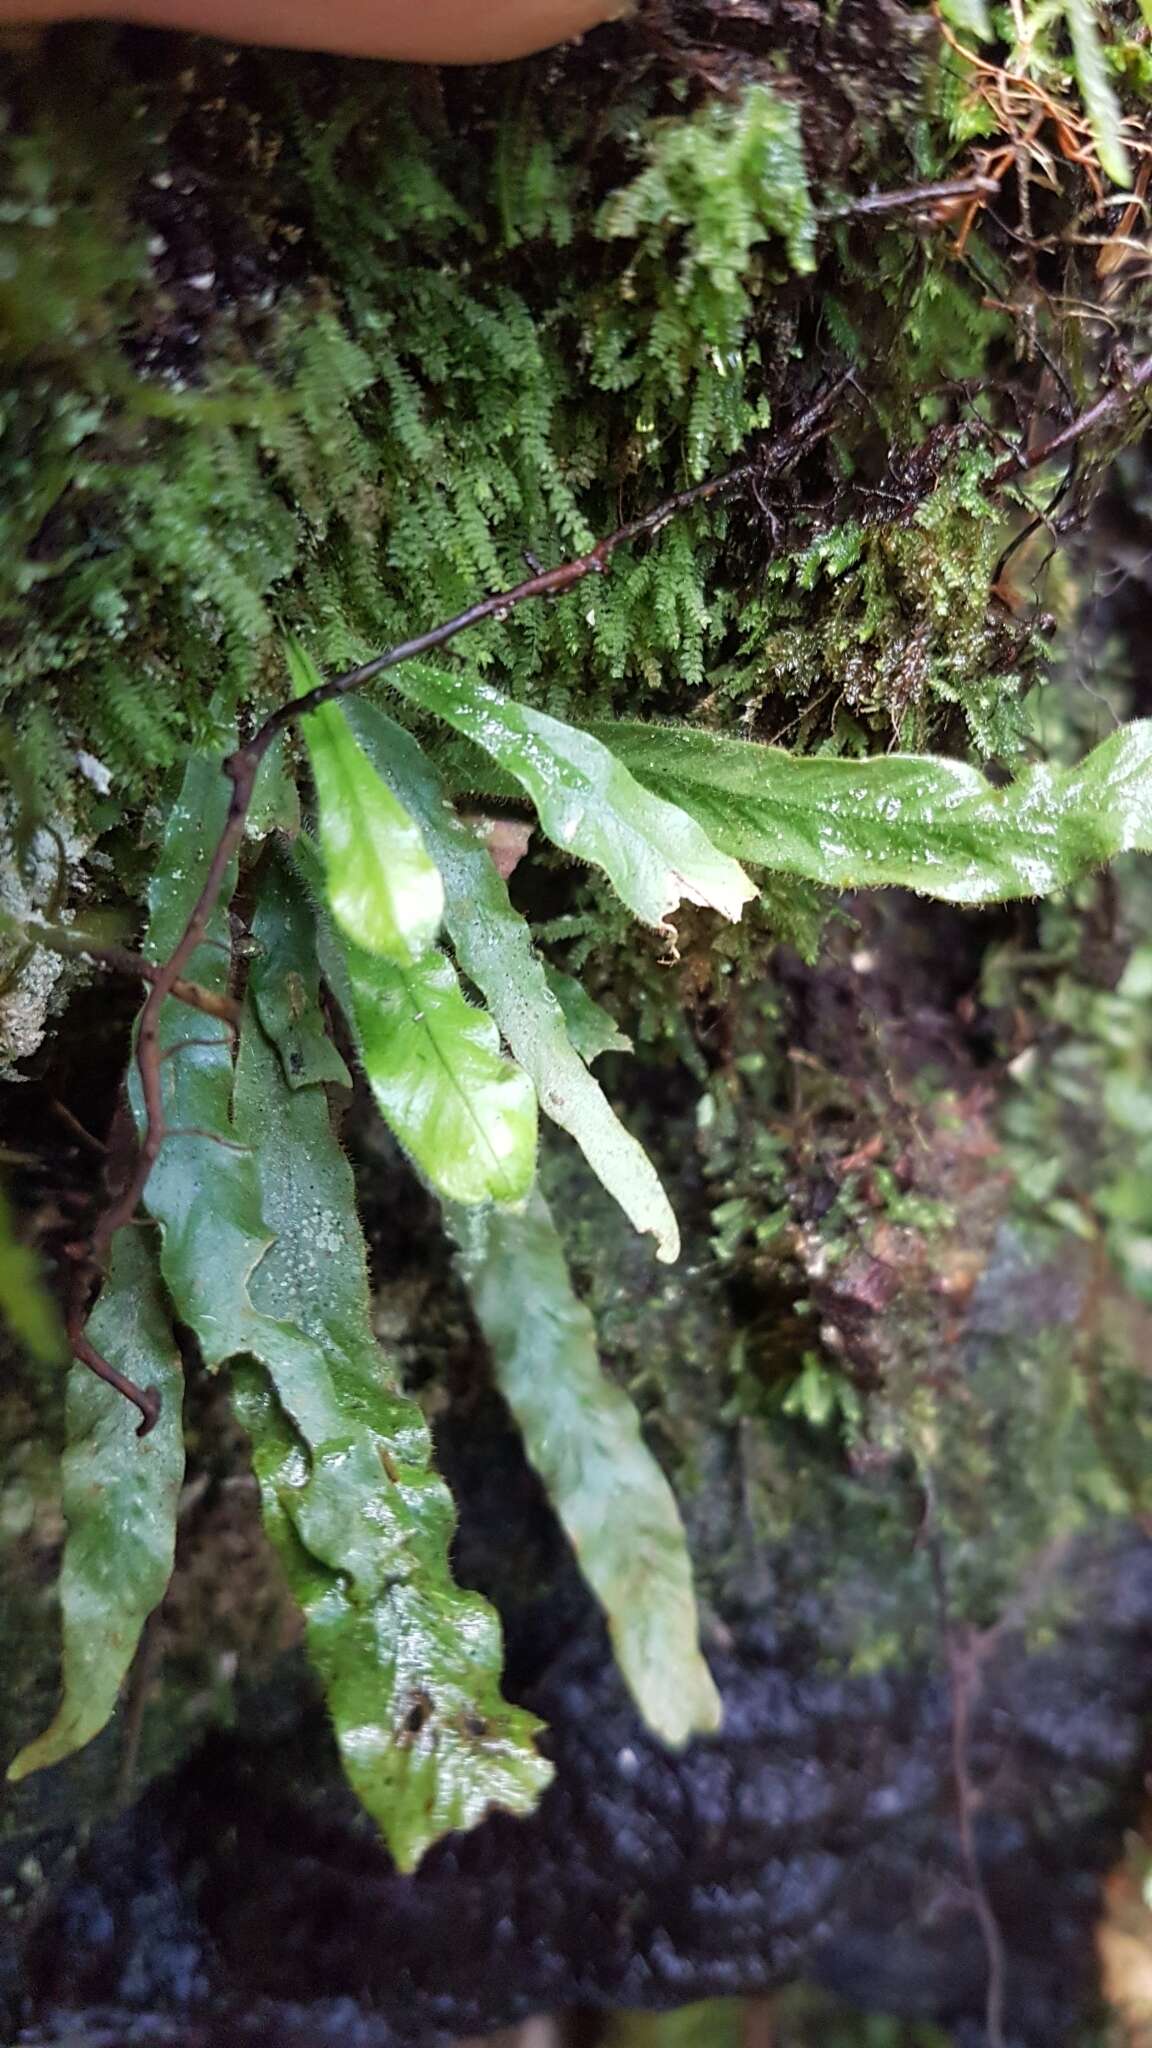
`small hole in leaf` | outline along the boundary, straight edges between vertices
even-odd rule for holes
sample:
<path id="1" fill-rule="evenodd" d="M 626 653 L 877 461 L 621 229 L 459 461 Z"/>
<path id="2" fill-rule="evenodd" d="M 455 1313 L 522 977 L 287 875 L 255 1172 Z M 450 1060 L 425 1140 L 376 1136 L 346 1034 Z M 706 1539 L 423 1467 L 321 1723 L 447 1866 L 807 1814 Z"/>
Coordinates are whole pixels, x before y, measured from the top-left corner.
<path id="1" fill-rule="evenodd" d="M 429 1719 L 434 1709 L 434 1703 L 427 1694 L 422 1692 L 414 1695 L 402 1721 L 402 1729 L 405 1734 L 412 1735 L 419 1734 Z"/>

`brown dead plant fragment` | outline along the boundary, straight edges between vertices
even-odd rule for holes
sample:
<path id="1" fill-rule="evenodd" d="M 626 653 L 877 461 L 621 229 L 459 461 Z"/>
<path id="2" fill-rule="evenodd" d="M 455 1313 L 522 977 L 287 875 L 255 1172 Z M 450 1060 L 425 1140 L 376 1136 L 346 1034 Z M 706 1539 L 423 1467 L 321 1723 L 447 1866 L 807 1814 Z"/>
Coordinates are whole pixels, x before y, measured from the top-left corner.
<path id="1" fill-rule="evenodd" d="M 1033 234 L 1031 192 L 1034 185 L 1059 193 L 1063 165 L 1079 171 L 1087 184 L 1095 210 L 1109 205 L 1108 164 L 1114 178 L 1128 152 L 1146 166 L 1152 147 L 1131 119 L 1119 122 L 1115 148 L 1110 156 L 1088 111 L 1033 71 L 1033 36 L 1025 14 L 1017 12 L 1017 44 L 1005 63 L 994 62 L 980 55 L 963 41 L 935 7 L 937 25 L 944 42 L 962 66 L 972 100 L 987 109 L 1000 139 L 972 150 L 971 180 L 979 185 L 960 212 L 954 246 L 956 256 L 963 256 L 978 214 L 990 203 L 988 187 L 999 189 L 1008 173 L 1016 172 L 1018 218 L 1013 237 L 1031 251 L 1040 247 Z M 1127 235 L 1133 222 L 1118 232 Z"/>

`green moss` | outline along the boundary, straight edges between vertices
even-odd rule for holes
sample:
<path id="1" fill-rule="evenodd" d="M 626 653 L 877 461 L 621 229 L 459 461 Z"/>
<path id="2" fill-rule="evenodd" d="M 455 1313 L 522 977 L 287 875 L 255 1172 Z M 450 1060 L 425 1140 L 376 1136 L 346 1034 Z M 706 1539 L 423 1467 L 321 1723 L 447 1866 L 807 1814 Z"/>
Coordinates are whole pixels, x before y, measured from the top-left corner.
<path id="1" fill-rule="evenodd" d="M 1144 941 L 1149 905 L 1147 879 L 1138 864 L 1122 863 L 1103 905 L 1095 883 L 1080 891 L 1078 901 L 1044 908 L 1037 950 L 1001 949 L 985 970 L 988 994 L 1005 1020 L 1024 1004 L 1035 1020 L 1028 1044 L 1012 1047 L 1011 1084 L 1003 1115 L 1005 1162 L 1013 1177 L 1020 1228 L 1033 1256 L 1065 1269 L 1065 1285 L 1075 1290 L 1075 1327 L 1066 1350 L 1077 1380 L 1069 1396 L 1084 1410 L 1094 1436 L 1097 1495 L 1109 1497 L 1116 1511 L 1147 1512 L 1152 1498 L 1152 1411 L 1143 1364 L 1148 1310 L 1152 1302 L 1152 1132 L 1148 1112 L 1152 1059 L 1147 1002 L 1152 956 Z M 1093 942 L 1093 925 L 1103 912 L 1107 943 Z"/>
<path id="2" fill-rule="evenodd" d="M 10 120 L 0 140 L 0 289 L 10 379 L 0 401 L 5 472 L 0 622 L 9 642 L 0 719 L 43 808 L 100 833 L 136 811 L 190 744 L 213 744 L 239 702 L 280 694 L 274 627 L 296 626 L 330 663 L 350 661 L 522 574 L 523 550 L 558 560 L 777 425 L 811 382 L 798 368 L 812 332 L 869 370 L 889 350 L 871 405 L 916 440 L 945 379 L 981 374 L 998 327 L 944 247 L 835 228 L 818 246 L 811 184 L 823 145 L 823 106 L 760 75 L 717 96 L 622 50 L 612 104 L 589 134 L 587 58 L 430 82 L 422 73 L 187 46 L 187 65 L 155 61 L 102 30 L 75 30 L 3 63 Z M 785 691 L 805 736 L 920 738 L 959 701 L 980 746 L 1003 752 L 1012 742 L 1011 700 L 1029 648 L 989 616 L 987 582 L 1001 534 L 979 491 L 980 458 L 961 438 L 938 443 L 920 510 L 890 516 L 869 446 L 872 425 L 848 409 L 837 446 L 856 506 L 831 524 L 798 513 L 794 547 L 764 573 L 763 544 L 745 511 L 686 517 L 585 591 L 472 634 L 467 656 L 550 710 L 674 710 Z M 909 94 L 945 160 L 948 132 L 907 72 L 872 90 L 865 128 L 878 161 L 906 170 Z M 75 766 L 80 749 L 109 771 L 103 800 Z"/>
<path id="3" fill-rule="evenodd" d="M 692 118 L 669 118 L 650 126 L 646 138 L 647 168 L 602 204 L 595 230 L 604 239 L 636 243 L 627 269 L 597 310 L 590 357 L 591 381 L 602 389 L 636 392 L 635 430 L 641 445 L 658 443 L 663 415 L 687 402 L 685 458 L 688 475 L 697 480 L 770 418 L 767 406 L 757 401 L 759 347 L 750 337 L 754 304 L 786 278 L 788 263 L 797 273 L 814 269 L 815 224 L 809 195 L 798 110 L 766 85 L 754 85 L 741 99 L 706 102 Z M 784 246 L 773 258 L 773 240 Z"/>
<path id="4" fill-rule="evenodd" d="M 1024 741 L 1020 699 L 1039 658 L 1034 625 L 1019 623 L 989 597 L 994 569 L 1006 537 L 980 488 L 992 462 L 963 435 L 948 434 L 923 450 L 918 463 L 939 476 L 909 511 L 894 480 L 863 498 L 862 515 L 827 529 L 793 555 L 770 563 L 759 595 L 743 610 L 740 654 L 714 681 L 721 695 L 740 702 L 745 726 L 780 720 L 779 696 L 800 707 L 792 723 L 809 742 L 829 734 L 849 751 L 870 751 L 885 732 L 910 751 L 936 744 L 958 705 L 966 721 L 968 744 L 984 755 L 1013 756 Z"/>
<path id="5" fill-rule="evenodd" d="M 578 168 L 533 143 L 524 191 L 515 184 L 516 125 L 470 156 L 445 135 L 420 132 L 402 77 L 389 72 L 333 99 L 340 115 L 308 103 L 324 71 L 254 59 L 248 153 L 276 165 L 270 191 L 241 178 L 222 236 L 262 231 L 302 243 L 325 285 L 293 286 L 263 322 L 242 304 L 213 313 L 192 384 L 164 361 L 173 292 L 150 268 L 135 216 L 142 188 L 165 178 L 166 140 L 186 112 L 168 87 L 121 93 L 125 142 L 101 157 L 79 104 L 56 105 L 47 61 L 10 82 L 26 121 L 7 131 L 0 175 L 9 194 L 0 267 L 12 280 L 8 351 L 19 372 L 4 409 L 7 503 L 0 615 L 19 644 L 3 690 L 7 715 L 46 803 L 64 799 L 77 744 L 108 766 L 120 798 L 131 802 L 187 744 L 211 738 L 210 698 L 225 718 L 241 696 L 258 690 L 277 611 L 308 624 L 334 662 L 409 630 L 415 618 L 444 615 L 519 572 L 524 546 L 555 558 L 587 545 L 653 436 L 695 471 L 739 445 L 755 415 L 738 374 L 713 359 L 738 345 L 748 318 L 744 271 L 751 243 L 781 234 L 802 254 L 808 205 L 793 113 L 763 87 L 738 106 L 631 135 L 650 166 L 593 228 L 582 293 L 546 259 L 539 289 L 526 296 L 493 261 L 493 243 L 564 239 L 559 189 L 581 183 Z M 703 572 L 684 530 L 655 558 L 633 562 L 598 599 L 474 638 L 473 655 L 557 704 L 569 701 L 590 667 L 602 683 L 673 664 L 699 677 L 708 618 Z M 663 322 L 650 328 L 649 288 L 668 273 L 643 207 L 652 179 L 692 202 L 730 161 L 744 203 L 697 222 Z M 116 75 L 109 42 L 91 37 L 82 47 Z M 629 266 L 640 263 L 645 291 L 629 312 Z M 270 224 L 271 189 L 295 218 Z M 133 374 L 122 344 L 160 370 Z M 74 201 L 94 187 L 96 210 Z"/>

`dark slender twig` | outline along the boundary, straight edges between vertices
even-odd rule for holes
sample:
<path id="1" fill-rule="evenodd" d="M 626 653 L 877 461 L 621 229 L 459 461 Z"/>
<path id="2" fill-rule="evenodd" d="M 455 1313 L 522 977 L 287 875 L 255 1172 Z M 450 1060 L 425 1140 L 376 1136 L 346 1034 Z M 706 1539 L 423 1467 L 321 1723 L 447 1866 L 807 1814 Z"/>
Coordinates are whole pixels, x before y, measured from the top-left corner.
<path id="1" fill-rule="evenodd" d="M 557 598 L 591 576 L 605 573 L 619 548 L 656 536 L 670 521 L 697 506 L 780 478 L 832 431 L 837 400 L 856 379 L 850 370 L 833 379 L 781 433 L 723 473 L 673 494 L 643 515 L 618 527 L 584 554 L 547 570 L 539 570 L 505 591 L 488 596 L 449 619 L 320 684 L 314 691 L 280 705 L 222 765 L 231 788 L 227 814 L 200 892 L 176 946 L 165 961 L 155 966 L 131 954 L 124 960 L 150 984 L 138 1021 L 136 1057 L 144 1108 L 144 1127 L 130 1179 L 98 1219 L 73 1293 L 67 1326 L 75 1355 L 142 1410 L 141 1435 L 153 1426 L 160 1407 L 155 1389 L 139 1390 L 98 1355 L 84 1333 L 87 1306 L 105 1268 L 114 1233 L 133 1218 L 166 1134 L 162 1096 L 159 1024 L 163 1004 L 170 994 L 192 1000 L 185 971 L 198 947 L 210 941 L 207 930 L 241 843 L 260 764 L 278 735 L 313 710 L 351 693 L 403 663 L 438 650 L 486 620 L 504 621 L 513 609 L 532 600 Z M 1133 395 L 1152 383 L 1151 357 L 1130 368 L 1124 382 L 1038 449 L 1014 451 L 990 476 L 994 488 L 1042 465 L 1092 429 L 1120 418 Z M 233 1006 L 212 1011 L 234 1023 Z"/>
<path id="2" fill-rule="evenodd" d="M 106 1158 L 108 1148 L 87 1129 L 66 1104 L 54 1098 L 50 1105 L 52 1111 L 86 1149 Z"/>
<path id="3" fill-rule="evenodd" d="M 135 1791 L 144 1721 L 150 1693 L 163 1665 L 164 1642 L 162 1608 L 155 1607 L 144 1625 L 132 1664 L 123 1720 L 120 1758 L 116 1782 L 117 1801 L 122 1805 L 130 1803 Z"/>
<path id="4" fill-rule="evenodd" d="M 91 1255 L 77 1268 L 70 1296 L 66 1320 L 66 1334 L 75 1357 L 139 1410 L 142 1419 L 136 1433 L 138 1437 L 144 1437 L 151 1431 L 159 1417 L 161 1406 L 159 1390 L 153 1384 L 143 1389 L 112 1365 L 97 1352 L 86 1334 L 86 1324 L 91 1288 Z"/>
<path id="5" fill-rule="evenodd" d="M 106 944 L 65 927 L 30 921 L 21 928 L 35 944 L 64 957 L 82 959 L 121 974 L 153 983 L 161 973 L 161 967 L 135 951 L 114 943 Z M 238 1027 L 240 1014 L 239 1005 L 230 997 L 206 989 L 194 982 L 179 978 L 171 989 L 172 995 L 189 1006 Z"/>
<path id="6" fill-rule="evenodd" d="M 832 407 L 854 377 L 849 371 L 836 378 L 777 439 L 758 450 L 755 456 L 712 478 L 673 494 L 647 513 L 613 531 L 582 556 L 533 575 L 506 590 L 483 599 L 451 619 L 386 651 L 322 684 L 308 694 L 283 704 L 265 721 L 251 742 L 224 766 L 235 787 L 238 775 L 245 776 L 244 758 L 258 748 L 257 766 L 268 746 L 288 725 L 325 703 L 356 690 L 400 664 L 435 651 L 467 629 L 491 619 L 503 621 L 514 608 L 532 599 L 558 597 L 592 575 L 605 573 L 614 554 L 623 546 L 657 535 L 670 521 L 697 505 L 780 476 L 830 431 Z"/>
<path id="7" fill-rule="evenodd" d="M 988 481 L 991 487 L 1000 487 L 1018 476 L 1041 468 L 1096 429 L 1119 421 L 1130 407 L 1134 397 L 1152 386 L 1152 355 L 1130 366 L 1121 382 L 1089 408 L 1032 451 L 1024 447 L 1014 451 L 994 470 Z"/>
<path id="8" fill-rule="evenodd" d="M 741 487 L 750 477 L 755 465 L 746 463 L 679 493 L 597 543 L 588 553 L 547 571 L 536 573 L 509 589 L 483 599 L 456 616 L 331 679 L 305 695 L 281 704 L 262 724 L 250 740 L 227 758 L 222 768 L 232 787 L 227 816 L 199 895 L 177 945 L 152 980 L 138 1023 L 137 1060 L 145 1108 L 145 1129 L 134 1174 L 119 1197 L 102 1216 L 92 1239 L 93 1262 L 102 1267 L 114 1232 L 133 1215 L 164 1136 L 164 1125 L 159 1074 L 158 1022 L 161 1009 L 205 935 L 230 866 L 238 852 L 260 764 L 275 739 L 302 716 L 357 689 L 400 664 L 440 648 L 465 631 L 489 619 L 505 619 L 512 609 L 532 599 L 561 595 L 591 575 L 604 573 L 613 554 L 623 545 L 655 533 L 684 510 Z M 795 427 L 789 433 L 789 455 L 795 460 Z"/>
<path id="9" fill-rule="evenodd" d="M 854 197 L 837 206 L 818 210 L 817 218 L 823 221 L 834 221 L 849 218 L 880 215 L 888 212 L 915 210 L 921 206 L 963 198 L 995 195 L 1000 189 L 997 181 L 981 175 L 973 175 L 911 187 L 865 194 Z"/>
<path id="10" fill-rule="evenodd" d="M 981 1644 L 971 1630 L 959 1635 L 952 1625 L 948 1630 L 947 1649 L 952 1697 L 951 1757 L 961 1851 L 968 1875 L 974 1910 L 980 1927 L 987 1964 L 985 2027 L 989 2048 L 1004 2048 L 1005 1958 L 1002 1934 L 984 1877 L 975 1830 L 974 1804 L 969 1765 L 972 1710 L 980 1691 Z"/>
<path id="11" fill-rule="evenodd" d="M 1129 371 L 1124 381 L 1086 413 L 1074 418 L 1031 455 L 1027 464 L 1029 471 L 1041 468 L 1067 448 L 1073 451 L 1070 464 L 1043 511 L 1032 518 L 1008 543 L 999 557 L 991 579 L 992 588 L 996 587 L 1013 556 L 1042 528 L 1049 525 L 1057 508 L 1072 489 L 1076 478 L 1079 441 L 1095 427 L 1121 416 L 1132 396 L 1152 384 L 1152 359 L 1145 359 Z M 1020 472 L 1018 451 L 1013 451 L 994 473 L 990 481 L 995 485 L 1002 485 Z"/>
<path id="12" fill-rule="evenodd" d="M 989 2048 L 1006 2048 L 1004 2033 L 1006 1986 L 1006 1958 L 1002 1934 L 985 1880 L 975 1828 L 976 1797 L 971 1775 L 972 1718 L 980 1697 L 984 1668 L 993 1651 L 1005 1637 L 1020 1630 L 1066 1561 L 1073 1542 L 1069 1535 L 1058 1536 L 1038 1554 L 1024 1584 L 994 1624 L 982 1630 L 958 1625 L 953 1612 L 942 1542 L 938 1529 L 930 1526 L 936 1510 L 930 1476 L 924 1475 L 925 1508 L 928 1519 L 923 1539 L 929 1558 L 948 1670 L 951 1711 L 950 1765 L 961 1854 L 986 1957 L 985 2031 Z"/>

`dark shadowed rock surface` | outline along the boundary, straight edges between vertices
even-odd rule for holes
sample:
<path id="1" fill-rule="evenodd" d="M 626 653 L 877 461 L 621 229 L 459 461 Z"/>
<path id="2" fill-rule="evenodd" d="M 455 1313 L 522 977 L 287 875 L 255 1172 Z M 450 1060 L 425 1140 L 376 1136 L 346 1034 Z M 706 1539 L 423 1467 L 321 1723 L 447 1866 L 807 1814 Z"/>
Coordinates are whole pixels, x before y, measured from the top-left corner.
<path id="1" fill-rule="evenodd" d="M 221 1383 L 191 1375 L 192 1458 L 176 1580 L 160 1618 L 160 1671 L 133 1681 L 118 1726 L 68 1766 L 17 1787 L 0 1852 L 8 1928 L 3 1959 L 4 2040 L 55 2048 L 155 2042 L 178 2048 L 417 2048 L 556 2008 L 665 2007 L 809 1979 L 864 2007 L 938 2022 L 960 2048 L 985 2048 L 989 1957 L 957 1828 L 952 1662 L 974 1671 L 967 1767 L 980 1870 L 1004 1949 L 1005 2048 L 1082 2048 L 1094 2009 L 1102 1882 L 1141 1811 L 1152 1688 L 1152 1546 L 1114 1514 L 1072 1542 L 1064 1519 L 1045 1520 L 1045 1448 L 1057 1425 L 1058 1361 L 1039 1380 L 1027 1365 L 1038 1331 L 1067 1346 L 1084 1295 L 1073 1258 L 1038 1264 L 1003 1220 L 1004 1181 L 989 1153 L 976 1036 L 956 1023 L 973 976 L 956 924 L 934 925 L 897 899 L 827 953 L 817 974 L 782 963 L 788 1042 L 835 1064 L 843 1087 L 866 1088 L 880 1050 L 890 1088 L 911 1087 L 931 1048 L 931 1097 L 918 1098 L 918 1187 L 952 1202 L 927 1259 L 882 1216 L 813 1289 L 877 1422 L 850 1459 L 827 1432 L 782 1415 L 753 1431 L 728 1398 L 734 1330 L 787 1328 L 786 1304 L 710 1258 L 700 1158 L 685 1120 L 683 1079 L 647 1091 L 689 1239 L 682 1267 L 656 1278 L 647 1255 L 551 1163 L 576 1271 L 597 1311 L 606 1366 L 632 1385 L 648 1372 L 647 1425 L 682 1491 L 704 1600 L 706 1647 L 726 1704 L 723 1732 L 673 1757 L 637 1721 L 569 1552 L 495 1395 L 430 1205 L 355 1111 L 349 1120 L 376 1257 L 381 1326 L 410 1376 L 439 1386 L 438 1453 L 460 1507 L 457 1571 L 495 1599 L 505 1621 L 508 1690 L 542 1715 L 558 1777 L 532 1820 L 500 1816 L 433 1849 L 414 1878 L 398 1876 L 341 1780 L 324 1718 L 284 1621 Z M 884 1451 L 884 1403 L 893 1387 L 907 1404 L 940 1389 L 949 1450 L 933 1507 L 908 1460 Z M 10 1550 L 8 1613 L 38 1630 L 57 1532 L 50 1517 Z M 232 1726 L 221 1729 L 201 1663 L 213 1644 L 239 1665 Z M 117 1754 L 146 1694 L 139 1739 L 140 1799 L 116 1811 Z M 941 1543 L 956 1613 L 942 1612 L 928 1557 Z M 981 1269 L 962 1295 L 937 1283 L 962 1255 Z M 749 1096 L 735 1156 L 737 1172 L 759 1111 Z M 853 1149 L 858 1126 L 842 1115 L 835 1144 Z M 43 1711 L 11 1699 L 14 1727 Z M 899 1284 L 871 1287 L 878 1264 Z M 818 1158 L 803 1185 L 819 1197 Z"/>
<path id="2" fill-rule="evenodd" d="M 221 1736 L 94 1838 L 24 1935 L 6 2038 L 41 2044 L 82 2038 L 89 2048 L 153 2041 L 208 2048 L 242 2042 L 387 2048 L 491 2028 L 534 2010 L 572 2006 L 657 2006 L 769 1988 L 803 1972 L 861 2004 L 939 2021 L 967 2048 L 983 2043 L 987 1960 L 956 1838 L 950 1758 L 951 1689 L 939 1670 L 851 1678 L 824 1661 L 816 1622 L 782 1634 L 748 1621 L 713 1661 L 727 1707 L 723 1734 L 670 1758 L 641 1729 L 593 1628 L 554 1659 L 527 1694 L 548 1721 L 559 1776 L 532 1821 L 496 1818 L 432 1851 L 415 1878 L 398 1877 L 334 1775 L 316 1715 L 253 1700 L 247 1732 Z M 1152 1547 L 1136 1541 L 1073 1561 L 1084 1619 L 1041 1652 L 1007 1636 L 987 1661 L 970 1754 L 982 1868 L 1006 1950 L 1007 2042 L 1039 2048 L 1075 2041 L 1091 2007 L 1099 1884 L 1137 1800 L 1152 1679 Z"/>

